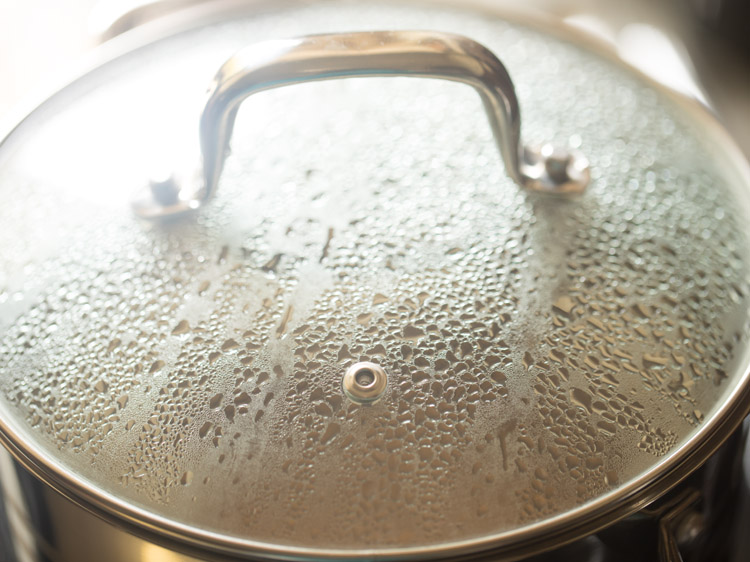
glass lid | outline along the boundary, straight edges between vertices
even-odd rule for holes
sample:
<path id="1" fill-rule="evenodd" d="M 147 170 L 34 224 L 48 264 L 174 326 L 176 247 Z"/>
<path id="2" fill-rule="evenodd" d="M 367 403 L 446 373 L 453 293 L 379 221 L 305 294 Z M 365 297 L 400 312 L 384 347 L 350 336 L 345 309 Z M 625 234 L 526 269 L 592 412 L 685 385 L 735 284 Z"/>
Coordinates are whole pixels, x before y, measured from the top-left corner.
<path id="1" fill-rule="evenodd" d="M 439 553 L 532 542 L 547 531 L 575 527 L 621 505 L 690 461 L 709 435 L 732 430 L 747 391 L 748 263 L 746 170 L 732 161 L 711 121 L 605 59 L 571 44 L 489 15 L 446 6 L 323 2 L 285 5 L 187 31 L 137 50 L 92 72 L 46 102 L 0 144 L 0 424 L 4 440 L 39 476 L 106 513 L 221 550 L 296 556 Z M 583 195 L 561 197 L 520 188 L 502 159 L 480 97 L 463 83 L 377 76 L 296 85 L 256 94 L 237 106 L 230 147 L 212 201 L 194 213 L 157 222 L 137 218 L 130 201 L 157 168 L 170 170 L 182 154 L 195 154 L 206 88 L 225 60 L 250 43 L 305 35 L 372 30 L 431 29 L 468 36 L 500 56 L 513 80 L 523 115 L 523 138 L 579 149 L 590 162 L 591 179 Z"/>

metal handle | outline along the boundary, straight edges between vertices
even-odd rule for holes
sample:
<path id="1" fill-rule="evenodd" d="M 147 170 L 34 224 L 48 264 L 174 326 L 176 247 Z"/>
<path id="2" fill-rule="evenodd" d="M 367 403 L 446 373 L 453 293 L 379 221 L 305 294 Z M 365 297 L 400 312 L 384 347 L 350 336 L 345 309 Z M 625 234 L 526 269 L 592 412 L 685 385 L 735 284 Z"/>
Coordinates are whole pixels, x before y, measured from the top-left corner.
<path id="1" fill-rule="evenodd" d="M 216 75 L 200 121 L 200 143 L 203 160 L 202 182 L 197 185 L 180 185 L 173 177 L 151 183 L 151 191 L 146 198 L 134 202 L 134 210 L 142 217 L 155 218 L 199 208 L 214 194 L 228 152 L 229 142 L 238 107 L 243 100 L 254 93 L 291 84 L 348 77 L 399 76 L 438 78 L 465 83 L 476 89 L 482 100 L 508 174 L 517 183 L 529 189 L 560 193 L 582 192 L 589 179 L 588 161 L 577 153 L 553 149 L 549 144 L 534 150 L 521 144 L 519 106 L 511 79 L 502 63 L 486 48 L 473 40 L 457 35 L 427 31 L 382 31 L 321 35 L 262 42 L 244 49 L 224 63 Z"/>
<path id="2" fill-rule="evenodd" d="M 704 531 L 704 522 L 700 512 L 695 509 L 696 504 L 702 499 L 699 490 L 688 488 L 671 503 L 660 516 L 658 523 L 658 550 L 659 562 L 683 562 L 681 547 L 689 546 L 692 541 Z"/>

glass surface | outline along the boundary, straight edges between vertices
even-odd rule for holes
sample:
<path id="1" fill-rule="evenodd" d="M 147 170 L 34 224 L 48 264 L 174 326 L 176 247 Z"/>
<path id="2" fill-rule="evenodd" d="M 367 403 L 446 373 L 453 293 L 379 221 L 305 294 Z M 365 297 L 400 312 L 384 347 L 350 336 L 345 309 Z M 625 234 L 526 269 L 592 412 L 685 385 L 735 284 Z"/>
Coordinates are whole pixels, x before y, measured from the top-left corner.
<path id="1" fill-rule="evenodd" d="M 0 383 L 3 419 L 27 431 L 35 446 L 96 487 L 169 519 L 224 535 L 306 548 L 371 549 L 432 545 L 507 532 L 565 513 L 625 484 L 676 451 L 739 381 L 747 318 L 747 202 L 702 129 L 655 91 L 608 63 L 572 46 L 486 16 L 443 9 L 325 4 L 257 16 L 184 34 L 122 58 L 67 91 L 12 135 L 0 157 Z M 506 176 L 478 97 L 466 86 L 420 79 L 361 79 L 296 86 L 254 96 L 239 110 L 231 150 L 215 200 L 198 215 L 160 225 L 140 222 L 128 204 L 153 169 L 197 148 L 197 120 L 206 86 L 223 60 L 250 41 L 324 31 L 431 28 L 468 35 L 490 47 L 506 64 L 519 92 L 526 138 L 578 147 L 592 161 L 592 184 L 580 199 L 564 200 L 525 193 Z M 342 394 L 341 378 L 352 362 L 373 361 L 388 372 L 388 390 L 374 405 L 355 405 Z"/>

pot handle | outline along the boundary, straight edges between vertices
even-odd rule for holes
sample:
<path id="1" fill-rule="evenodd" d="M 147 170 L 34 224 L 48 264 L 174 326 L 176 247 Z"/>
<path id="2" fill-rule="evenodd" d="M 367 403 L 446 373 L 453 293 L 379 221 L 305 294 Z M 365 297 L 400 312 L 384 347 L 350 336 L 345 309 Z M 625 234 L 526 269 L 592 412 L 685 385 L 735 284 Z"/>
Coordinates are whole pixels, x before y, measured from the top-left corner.
<path id="1" fill-rule="evenodd" d="M 438 78 L 465 83 L 476 89 L 482 100 L 497 144 L 509 176 L 518 184 L 532 190 L 565 194 L 582 192 L 589 180 L 588 161 L 575 151 L 558 150 L 546 145 L 536 150 L 521 144 L 519 105 L 512 82 L 503 64 L 484 46 L 463 36 L 431 31 L 378 31 L 307 36 L 291 39 L 265 41 L 245 48 L 224 63 L 214 78 L 200 121 L 200 144 L 203 162 L 202 178 L 193 185 L 180 185 L 174 176 L 151 182 L 151 188 L 144 198 L 134 201 L 134 209 L 140 217 L 157 218 L 200 208 L 214 193 L 229 149 L 229 142 L 238 107 L 243 100 L 254 93 L 291 84 L 348 77 L 403 76 Z"/>

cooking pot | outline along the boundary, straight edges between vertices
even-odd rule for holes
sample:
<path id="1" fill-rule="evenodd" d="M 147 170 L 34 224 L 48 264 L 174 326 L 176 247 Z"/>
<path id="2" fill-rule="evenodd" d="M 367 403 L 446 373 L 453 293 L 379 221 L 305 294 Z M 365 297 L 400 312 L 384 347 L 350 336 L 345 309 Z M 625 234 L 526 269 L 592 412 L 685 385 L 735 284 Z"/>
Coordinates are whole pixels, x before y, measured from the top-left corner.
<path id="1" fill-rule="evenodd" d="M 680 544 L 697 560 L 728 499 L 741 440 L 736 431 L 748 412 L 748 169 L 709 113 L 617 64 L 611 57 L 548 28 L 523 26 L 469 5 L 328 2 L 257 5 L 252 11 L 220 11 L 106 61 L 51 97 L 12 129 L 0 146 L 0 189 L 3 195 L 0 273 L 0 438 L 21 468 L 3 489 L 35 490 L 44 505 L 28 508 L 33 543 L 96 516 L 116 528 L 111 544 L 96 546 L 99 558 L 116 559 L 118 545 L 163 557 L 282 559 L 427 559 L 483 556 L 508 561 L 598 542 L 625 552 L 633 535 L 651 534 L 663 560 L 678 560 Z M 72 559 L 53 545 L 45 556 Z M 717 475 L 727 488 L 712 491 Z"/>

